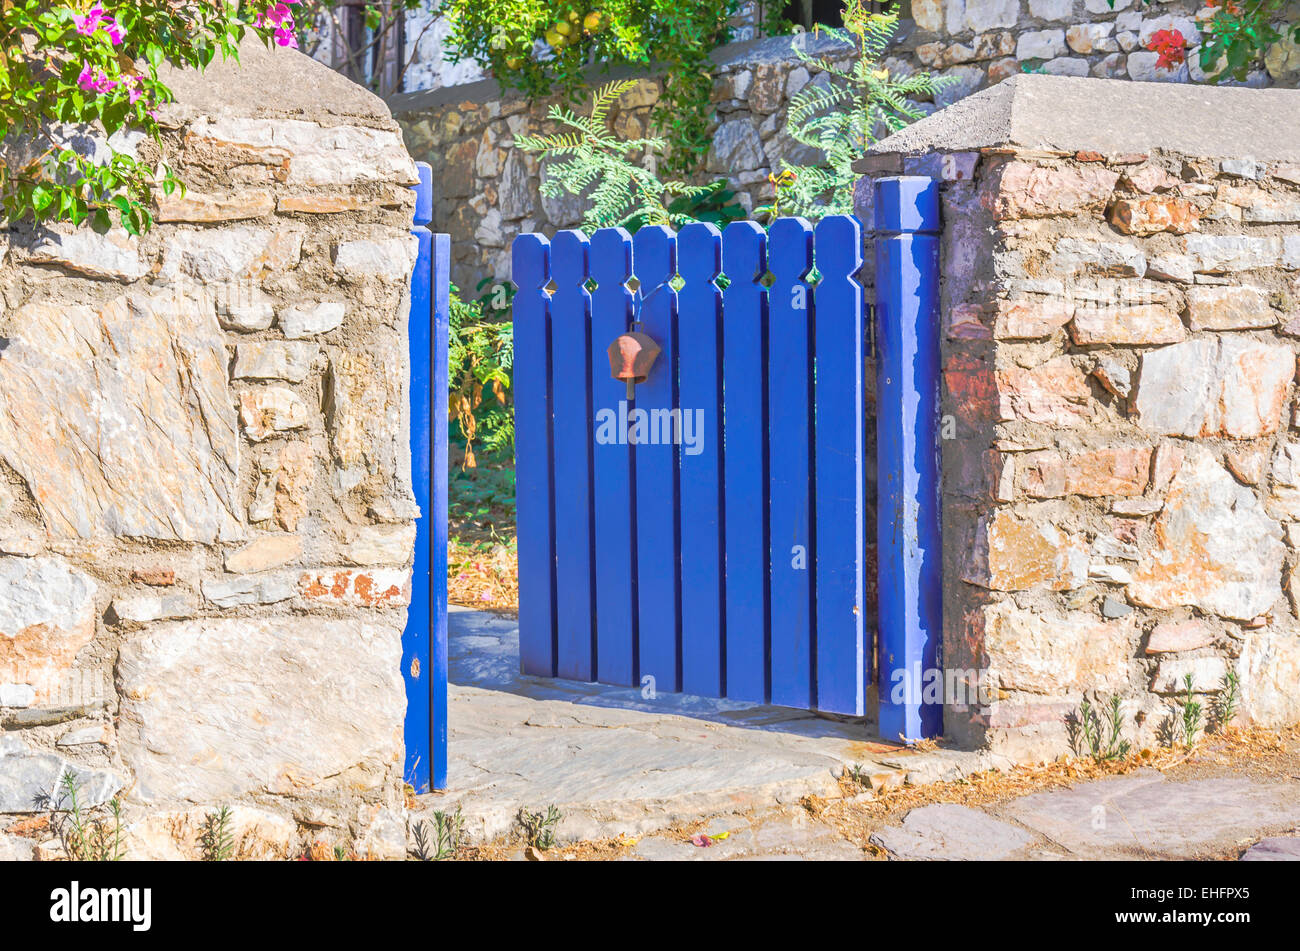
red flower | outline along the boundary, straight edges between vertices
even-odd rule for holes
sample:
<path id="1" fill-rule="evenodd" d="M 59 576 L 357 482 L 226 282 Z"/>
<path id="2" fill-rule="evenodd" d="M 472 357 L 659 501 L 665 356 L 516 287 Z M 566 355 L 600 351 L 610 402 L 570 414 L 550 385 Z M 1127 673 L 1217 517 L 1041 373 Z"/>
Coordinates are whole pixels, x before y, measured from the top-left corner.
<path id="1" fill-rule="evenodd" d="M 1185 54 L 1186 40 L 1179 30 L 1161 30 L 1154 33 L 1148 42 L 1147 49 L 1158 53 L 1157 68 L 1170 71 L 1185 62 Z"/>

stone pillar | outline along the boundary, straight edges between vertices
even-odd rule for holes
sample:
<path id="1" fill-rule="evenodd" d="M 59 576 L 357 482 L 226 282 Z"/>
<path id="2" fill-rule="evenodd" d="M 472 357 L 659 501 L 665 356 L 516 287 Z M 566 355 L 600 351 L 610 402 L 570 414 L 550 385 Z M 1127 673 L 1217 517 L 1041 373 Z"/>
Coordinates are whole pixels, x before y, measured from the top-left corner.
<path id="1" fill-rule="evenodd" d="M 944 724 L 950 737 L 1016 756 L 1054 755 L 1068 749 L 1067 718 L 1083 700 L 1121 696 L 1130 740 L 1152 746 L 1173 718 L 1186 674 L 1209 710 L 1232 672 L 1241 680 L 1238 721 L 1275 727 L 1300 720 L 1300 574 L 1300 443 L 1294 393 L 1300 306 L 1300 93 L 1282 90 L 1200 89 L 1027 75 L 974 96 L 887 139 L 861 164 L 864 175 L 925 174 L 944 179 L 943 310 L 944 397 L 945 664 L 953 681 L 984 683 L 984 697 L 950 697 Z"/>
<path id="2" fill-rule="evenodd" d="M 222 805 L 233 806 L 242 854 L 287 855 L 318 839 L 381 854 L 401 854 L 403 684 L 399 668 L 416 514 L 410 483 L 405 331 L 415 168 L 384 104 L 306 56 L 251 44 L 242 50 L 243 65 L 167 76 L 179 100 L 163 109 L 164 142 L 126 141 L 146 161 L 166 160 L 189 186 L 186 194 L 161 199 L 156 227 L 143 239 L 85 229 L 16 227 L 5 233 L 0 403 L 0 722 L 0 836 L 55 789 L 61 770 L 74 769 L 85 805 L 123 796 L 129 822 L 128 857 L 194 856 L 202 816 Z"/>

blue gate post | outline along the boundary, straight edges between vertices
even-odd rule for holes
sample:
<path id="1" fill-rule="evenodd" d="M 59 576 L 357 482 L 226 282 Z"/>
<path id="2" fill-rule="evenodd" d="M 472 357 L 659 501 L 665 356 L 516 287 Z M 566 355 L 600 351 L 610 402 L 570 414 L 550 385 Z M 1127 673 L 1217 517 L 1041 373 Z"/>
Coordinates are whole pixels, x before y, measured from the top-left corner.
<path id="1" fill-rule="evenodd" d="M 411 285 L 408 340 L 410 373 L 412 480 L 419 511 L 413 570 L 412 597 L 403 639 L 402 673 L 406 684 L 407 705 L 404 735 L 406 751 L 405 778 L 418 792 L 445 788 L 447 763 L 447 405 L 450 246 L 448 235 L 433 235 L 426 226 L 432 222 L 432 169 L 427 163 L 418 163 L 419 181 L 412 234 L 418 240 L 418 254 Z"/>
<path id="2" fill-rule="evenodd" d="M 879 636 L 880 735 L 886 739 L 934 737 L 942 732 L 942 544 L 939 476 L 940 376 L 939 289 L 940 206 L 938 182 L 923 176 L 881 178 L 875 182 L 877 375 L 878 476 Z M 939 696 L 933 697 L 936 675 Z"/>

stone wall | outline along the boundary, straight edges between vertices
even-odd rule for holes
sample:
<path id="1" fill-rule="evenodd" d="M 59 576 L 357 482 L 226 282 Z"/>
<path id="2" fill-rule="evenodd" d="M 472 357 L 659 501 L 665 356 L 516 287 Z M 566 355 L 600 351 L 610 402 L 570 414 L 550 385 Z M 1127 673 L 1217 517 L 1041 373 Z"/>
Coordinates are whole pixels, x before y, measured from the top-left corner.
<path id="1" fill-rule="evenodd" d="M 1061 753 L 1067 745 L 1066 717 L 1085 698 L 1122 697 L 1135 741 L 1151 746 L 1172 716 L 1187 673 L 1207 707 L 1230 669 L 1241 678 L 1240 723 L 1276 726 L 1300 721 L 1300 411 L 1295 384 L 1300 343 L 1300 92 L 1141 86 L 1111 81 L 1024 76 L 966 100 L 888 139 L 863 164 L 859 214 L 869 221 L 871 177 L 902 172 L 943 178 L 944 413 L 955 423 L 955 438 L 943 443 L 945 668 L 988 672 L 992 692 L 989 706 L 951 705 L 945 711 L 946 734 L 1017 756 Z"/>
<path id="2" fill-rule="evenodd" d="M 131 857 L 194 856 L 202 816 L 219 805 L 232 805 L 242 855 L 286 855 L 319 838 L 381 854 L 403 854 L 402 792 L 404 689 L 399 669 L 416 513 L 409 475 L 406 345 L 414 166 L 386 107 L 372 95 L 299 54 L 249 45 L 242 66 L 170 76 L 179 101 L 163 109 L 164 144 L 123 139 L 143 160 L 166 159 L 190 188 L 161 202 L 155 228 L 144 238 L 64 228 L 4 231 L 0 287 L 0 831 L 6 851 L 31 852 L 33 839 L 5 835 L 14 823 L 39 831 L 42 804 L 60 801 L 59 775 L 73 771 L 85 806 L 124 797 Z M 93 136 L 68 133 L 85 150 L 103 149 Z"/>
<path id="3" fill-rule="evenodd" d="M 948 86 L 917 107 L 926 114 L 1024 71 L 1147 81 L 1204 82 L 1199 63 L 1198 1 L 1176 0 L 1145 6 L 1129 0 L 1057 0 L 914 0 L 885 65 L 898 75 L 922 68 L 951 80 Z M 455 282 L 471 292 L 482 278 L 503 282 L 509 277 L 508 245 L 516 234 L 530 230 L 553 231 L 577 225 L 586 206 L 582 201 L 538 199 L 542 172 L 535 158 L 514 152 L 512 137 L 522 131 L 536 133 L 553 100 L 529 103 L 490 80 L 464 83 L 462 78 L 431 80 L 417 64 L 438 62 L 438 41 L 429 33 L 413 74 L 412 87 L 434 89 L 394 98 L 393 107 L 413 156 L 434 165 L 437 203 L 434 228 L 452 235 Z M 775 37 L 754 41 L 753 10 L 748 5 L 735 25 L 739 41 L 716 51 L 714 140 L 700 178 L 727 177 L 747 209 L 770 202 L 773 192 L 767 176 L 785 160 L 795 164 L 819 162 L 822 154 L 792 142 L 784 133 L 788 99 L 818 76 L 794 54 L 791 43 L 800 42 L 806 51 L 838 59 L 848 51 L 823 37 Z M 647 134 L 647 117 L 660 94 L 658 82 L 645 78 L 613 114 L 616 131 L 627 138 Z M 1266 68 L 1251 73 L 1249 86 L 1300 84 L 1300 49 L 1287 40 L 1269 51 Z M 1188 42 L 1187 62 L 1173 71 L 1156 68 L 1157 53 L 1144 49 L 1157 31 L 1177 29 Z M 589 82 L 593 87 L 624 73 L 592 71 Z"/>

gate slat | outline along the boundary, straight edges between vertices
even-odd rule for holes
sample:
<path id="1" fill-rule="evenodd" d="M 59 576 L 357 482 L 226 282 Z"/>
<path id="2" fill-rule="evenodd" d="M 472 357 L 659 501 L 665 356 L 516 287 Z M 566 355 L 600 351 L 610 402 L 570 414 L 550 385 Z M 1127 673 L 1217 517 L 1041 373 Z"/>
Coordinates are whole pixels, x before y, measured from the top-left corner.
<path id="1" fill-rule="evenodd" d="M 812 326 L 812 292 L 803 280 L 812 266 L 813 232 L 811 225 L 801 217 L 777 220 L 770 228 L 768 258 L 774 281 L 769 290 L 769 333 L 768 394 L 769 418 L 771 571 L 771 703 L 803 708 L 814 706 L 812 658 L 814 631 L 812 624 L 814 543 L 810 520 L 812 384 L 809 337 Z"/>
<path id="2" fill-rule="evenodd" d="M 684 226 L 678 236 L 679 269 L 685 285 L 678 293 L 679 397 L 684 425 L 691 424 L 695 447 L 684 442 L 680 458 L 681 527 L 682 691 L 711 698 L 723 695 L 723 649 L 722 466 L 721 292 L 714 282 L 721 268 L 721 233 L 713 224 L 697 223 Z"/>
<path id="3" fill-rule="evenodd" d="M 723 233 L 723 270 L 730 282 L 724 292 L 723 347 L 725 457 L 724 461 L 726 582 L 725 592 L 726 694 L 729 698 L 762 702 L 768 696 L 768 537 L 765 388 L 767 295 L 759 280 L 766 272 L 766 234 L 758 223 L 748 221 L 731 223 Z"/>
<path id="4" fill-rule="evenodd" d="M 588 277 L 588 242 L 586 236 L 578 231 L 559 232 L 551 244 L 551 270 L 556 289 L 551 301 L 554 484 L 564 489 L 555 494 L 557 676 L 590 682 L 595 672 L 595 602 L 591 497 L 591 451 L 592 431 L 590 353 L 591 349 L 590 296 L 584 285 Z"/>
<path id="5" fill-rule="evenodd" d="M 638 619 L 639 673 L 642 679 L 650 675 L 657 690 L 675 691 L 680 689 L 679 621 L 678 470 L 670 412 L 676 407 L 676 293 L 668 283 L 676 271 L 676 236 L 666 227 L 645 225 L 634 236 L 633 269 L 640 286 L 642 329 L 663 349 L 647 380 L 636 388 L 636 434 L 643 417 L 650 440 L 635 448 L 637 525 Z"/>
<path id="6" fill-rule="evenodd" d="M 515 352 L 526 356 L 514 365 L 513 382 L 516 422 L 516 512 L 518 539 L 519 630 L 522 671 L 529 675 L 555 677 L 555 620 L 553 486 L 551 472 L 551 420 L 550 299 L 544 288 L 550 279 L 550 244 L 542 235 L 526 234 L 517 237 L 512 246 L 512 281 L 518 288 L 512 304 Z"/>
<path id="7" fill-rule="evenodd" d="M 822 276 L 816 288 L 815 357 L 816 578 L 817 682 L 818 707 L 823 710 L 858 715 L 865 713 L 864 583 L 863 369 L 863 289 L 854 277 L 862 267 L 861 226 L 853 217 L 837 216 L 822 219 L 815 231 L 816 265 Z"/>
<path id="8" fill-rule="evenodd" d="M 613 379 L 608 371 L 607 347 L 628 330 L 633 314 L 634 298 L 626 283 L 631 274 L 632 238 L 623 228 L 600 229 L 591 236 L 591 275 L 598 285 L 592 293 L 592 328 L 591 351 L 593 409 L 597 436 L 593 449 L 593 506 L 595 543 L 597 679 L 605 683 L 628 685 L 636 684 L 635 623 L 635 523 L 632 502 L 632 449 L 626 440 L 623 422 L 627 412 L 625 382 Z M 601 434 L 612 419 L 612 439 Z"/>

